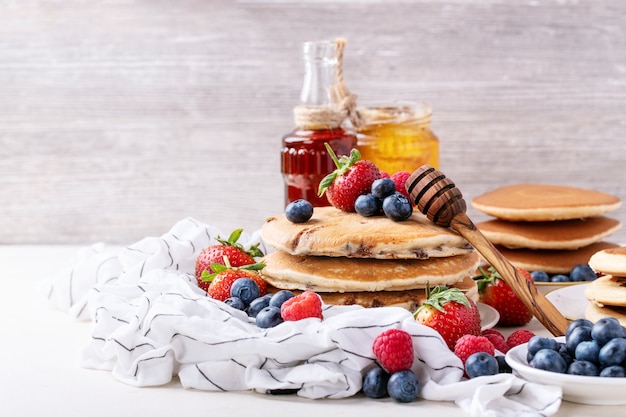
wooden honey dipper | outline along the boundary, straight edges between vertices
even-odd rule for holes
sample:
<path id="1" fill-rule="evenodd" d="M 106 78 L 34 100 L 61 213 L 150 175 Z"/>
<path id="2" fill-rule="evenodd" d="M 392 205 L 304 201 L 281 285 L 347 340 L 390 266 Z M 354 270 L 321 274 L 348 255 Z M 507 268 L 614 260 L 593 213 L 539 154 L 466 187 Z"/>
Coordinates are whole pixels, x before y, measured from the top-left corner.
<path id="1" fill-rule="evenodd" d="M 466 203 L 460 191 L 450 179 L 429 165 L 424 165 L 412 173 L 405 184 L 408 192 L 420 211 L 436 224 L 445 227 L 449 227 L 465 238 L 498 272 L 524 304 L 541 323 L 555 336 L 564 336 L 569 323 L 567 320 L 542 293 L 538 291 L 534 284 L 522 276 L 517 270 L 486 238 L 476 227 L 466 213 Z"/>

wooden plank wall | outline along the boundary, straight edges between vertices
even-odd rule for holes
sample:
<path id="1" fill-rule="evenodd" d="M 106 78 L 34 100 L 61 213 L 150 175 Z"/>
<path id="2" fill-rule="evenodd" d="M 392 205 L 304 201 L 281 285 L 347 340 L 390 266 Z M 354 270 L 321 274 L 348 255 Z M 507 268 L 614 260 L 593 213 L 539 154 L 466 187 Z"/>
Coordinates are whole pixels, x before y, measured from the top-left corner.
<path id="1" fill-rule="evenodd" d="M 240 227 L 253 232 L 266 217 L 282 210 L 283 191 L 278 156 L 281 136 L 293 128 L 292 107 L 297 103 L 303 73 L 299 47 L 304 40 L 347 38 L 344 65 L 346 83 L 362 105 L 396 98 L 429 102 L 434 110 L 433 129 L 441 139 L 441 170 L 458 184 L 467 200 L 494 187 L 517 182 L 543 182 L 586 187 L 612 193 L 626 201 L 625 167 L 626 155 L 626 2 L 619 0 L 406 0 L 402 1 L 350 0 L 325 1 L 303 0 L 112 0 L 0 1 L 0 243 L 127 243 L 166 232 L 177 220 L 190 216 L 227 230 Z M 626 207 L 613 214 L 626 223 Z M 626 231 L 620 231 L 613 239 L 626 243 Z M 470 209 L 469 213 L 477 222 L 485 217 Z"/>

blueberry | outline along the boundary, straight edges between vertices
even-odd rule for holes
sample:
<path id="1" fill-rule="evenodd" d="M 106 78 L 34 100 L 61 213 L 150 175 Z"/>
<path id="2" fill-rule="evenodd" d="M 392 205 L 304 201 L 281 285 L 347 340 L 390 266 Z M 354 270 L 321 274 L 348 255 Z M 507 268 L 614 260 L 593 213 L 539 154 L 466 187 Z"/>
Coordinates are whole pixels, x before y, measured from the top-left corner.
<path id="1" fill-rule="evenodd" d="M 365 375 L 363 379 L 363 383 L 362 388 L 363 392 L 367 397 L 372 398 L 383 398 L 388 395 L 387 390 L 387 385 L 390 375 L 386 371 L 379 367 L 375 367 L 368 371 Z"/>
<path id="2" fill-rule="evenodd" d="M 557 274 L 553 276 L 552 275 L 551 282 L 569 282 L 571 281 L 569 276 L 562 274 Z"/>
<path id="3" fill-rule="evenodd" d="M 567 365 L 564 359 L 560 356 L 558 352 L 550 349 L 542 349 L 536 353 L 533 359 L 530 364 L 533 368 L 554 372 L 561 373 L 565 373 L 567 369 Z"/>
<path id="4" fill-rule="evenodd" d="M 388 380 L 387 389 L 389 396 L 393 399 L 399 402 L 406 403 L 413 401 L 418 396 L 420 387 L 419 382 L 415 374 L 409 370 L 404 370 L 393 373 Z"/>
<path id="5" fill-rule="evenodd" d="M 465 365 L 465 371 L 470 378 L 489 375 L 493 375 L 497 374 L 499 369 L 498 362 L 495 357 L 485 352 L 477 352 L 470 355 L 467 359 Z"/>
<path id="6" fill-rule="evenodd" d="M 624 330 L 620 323 L 616 318 L 612 317 L 604 317 L 599 320 L 592 326 L 591 331 L 591 337 L 598 342 L 599 345 L 603 345 L 610 341 L 611 339 L 616 338 L 620 338 L 624 336 Z"/>
<path id="7" fill-rule="evenodd" d="M 571 281 L 576 281 L 574 282 L 583 281 L 592 281 L 596 279 L 597 275 L 593 269 L 587 264 L 578 264 L 573 267 L 570 272 L 570 277 Z"/>
<path id="8" fill-rule="evenodd" d="M 577 346 L 580 342 L 592 340 L 591 333 L 591 327 L 584 326 L 580 326 L 575 328 L 571 331 L 570 335 L 566 337 L 566 345 L 568 352 L 572 355 L 574 355 Z"/>
<path id="9" fill-rule="evenodd" d="M 252 301 L 260 297 L 260 289 L 257 283 L 253 279 L 249 278 L 239 278 L 234 281 L 231 287 L 230 293 L 231 297 L 237 297 L 241 299 L 245 305 L 249 305 Z"/>
<path id="10" fill-rule="evenodd" d="M 269 305 L 271 306 L 275 306 L 280 308 L 283 303 L 287 300 L 294 297 L 294 293 L 292 291 L 286 290 L 281 290 L 273 294 L 269 300 Z"/>
<path id="11" fill-rule="evenodd" d="M 606 367 L 614 365 L 619 365 L 626 360 L 626 339 L 620 338 L 614 338 L 608 342 L 600 349 L 599 356 L 599 361 L 602 367 Z"/>
<path id="12" fill-rule="evenodd" d="M 549 282 L 550 280 L 549 275 L 544 271 L 535 271 L 531 272 L 531 278 L 536 282 Z"/>
<path id="13" fill-rule="evenodd" d="M 505 359 L 505 356 L 501 355 L 496 355 L 495 358 L 498 364 L 498 373 L 512 373 L 512 369 L 508 364 Z"/>
<path id="14" fill-rule="evenodd" d="M 396 192 L 396 186 L 394 182 L 391 178 L 387 177 L 385 178 L 381 178 L 376 180 L 372 183 L 371 190 L 371 194 L 376 197 L 382 200 L 386 197 Z"/>
<path id="15" fill-rule="evenodd" d="M 574 355 L 577 361 L 587 361 L 595 363 L 599 363 L 599 356 L 600 346 L 597 341 L 593 340 L 589 341 L 583 341 L 579 343 L 576 347 Z"/>
<path id="16" fill-rule="evenodd" d="M 397 221 L 401 221 L 406 220 L 412 215 L 413 211 L 413 206 L 408 198 L 399 192 L 395 192 L 395 193 L 391 195 L 386 197 L 383 202 L 382 208 L 385 215 L 392 220 Z"/>
<path id="17" fill-rule="evenodd" d="M 614 366 L 610 366 L 603 368 L 599 375 L 601 377 L 626 377 L 626 370 L 621 366 L 612 365 Z"/>
<path id="18" fill-rule="evenodd" d="M 234 308 L 240 310 L 245 310 L 246 305 L 244 303 L 239 297 L 231 297 L 223 301 L 228 305 L 229 305 Z"/>
<path id="19" fill-rule="evenodd" d="M 283 322 L 281 314 L 280 308 L 273 306 L 268 306 L 257 313 L 256 318 L 256 325 L 261 328 L 270 328 L 275 326 Z"/>
<path id="20" fill-rule="evenodd" d="M 527 347 L 529 353 L 534 356 L 539 350 L 544 349 L 549 349 L 557 351 L 558 349 L 558 343 L 555 339 L 546 337 L 537 336 L 533 336 L 529 341 Z"/>
<path id="21" fill-rule="evenodd" d="M 572 375 L 593 376 L 599 376 L 599 370 L 597 366 L 593 363 L 585 360 L 577 360 L 571 364 L 568 368 L 567 373 Z"/>
<path id="22" fill-rule="evenodd" d="M 256 299 L 251 302 L 247 309 L 248 316 L 252 317 L 256 317 L 259 312 L 265 308 L 269 306 L 269 302 L 271 295 L 267 295 Z"/>
<path id="23" fill-rule="evenodd" d="M 365 194 L 358 196 L 355 202 L 355 211 L 359 214 L 365 217 L 369 217 L 376 216 L 381 214 L 382 206 L 381 200 L 375 197 L 371 194 Z"/>
<path id="24" fill-rule="evenodd" d="M 578 327 L 585 326 L 590 328 L 594 325 L 591 321 L 587 319 L 581 318 L 582 319 L 577 319 L 571 322 L 568 326 L 566 330 L 566 338 L 568 338 L 573 330 Z"/>
<path id="25" fill-rule="evenodd" d="M 290 203 L 286 206 L 285 213 L 287 220 L 293 223 L 303 223 L 307 221 L 312 217 L 313 213 L 313 208 L 312 204 L 308 201 L 303 199 L 299 199 Z"/>
<path id="26" fill-rule="evenodd" d="M 563 341 L 558 343 L 558 348 L 557 350 L 560 355 L 565 361 L 568 366 L 574 361 L 574 359 L 572 355 L 567 349 L 566 345 Z"/>

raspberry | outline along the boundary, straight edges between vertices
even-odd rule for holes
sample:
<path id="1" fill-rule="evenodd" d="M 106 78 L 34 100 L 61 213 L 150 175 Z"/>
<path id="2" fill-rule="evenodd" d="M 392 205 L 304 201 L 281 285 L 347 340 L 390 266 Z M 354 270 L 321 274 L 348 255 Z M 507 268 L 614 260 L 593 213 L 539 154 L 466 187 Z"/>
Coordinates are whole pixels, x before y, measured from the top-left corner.
<path id="1" fill-rule="evenodd" d="M 509 348 L 510 349 L 514 347 L 528 342 L 535 335 L 532 331 L 525 329 L 518 329 L 509 335 L 506 341 Z"/>
<path id="2" fill-rule="evenodd" d="M 412 173 L 405 171 L 398 171 L 391 175 L 390 179 L 391 178 L 394 182 L 396 186 L 396 190 L 408 198 L 410 197 L 406 189 L 406 182 Z"/>
<path id="3" fill-rule="evenodd" d="M 314 292 L 310 291 L 305 291 L 302 293 L 289 299 L 282 304 L 280 308 L 283 320 L 288 321 L 295 321 L 307 318 L 314 317 L 322 319 L 323 318 L 322 311 L 322 304 L 320 296 Z"/>
<path id="4" fill-rule="evenodd" d="M 502 353 L 506 353 L 509 349 L 508 345 L 504 336 L 496 334 L 497 333 L 484 333 L 482 337 L 486 337 L 489 341 L 491 341 L 494 346 L 494 348 Z"/>
<path id="5" fill-rule="evenodd" d="M 477 352 L 484 352 L 494 356 L 495 350 L 493 343 L 486 337 L 467 334 L 458 339 L 455 345 L 454 351 L 455 355 L 461 359 L 464 365 L 469 356 Z"/>
<path id="6" fill-rule="evenodd" d="M 411 336 L 406 331 L 399 329 L 389 329 L 379 334 L 374 340 L 372 348 L 373 352 L 382 368 L 384 368 L 387 372 L 392 373 L 405 370 L 410 370 L 413 364 L 414 356 L 413 342 Z"/>
<path id="7" fill-rule="evenodd" d="M 486 329 L 481 331 L 481 335 L 485 336 L 488 334 L 494 334 L 506 340 L 506 338 L 504 335 L 504 334 L 497 330 L 492 328 L 488 329 Z"/>

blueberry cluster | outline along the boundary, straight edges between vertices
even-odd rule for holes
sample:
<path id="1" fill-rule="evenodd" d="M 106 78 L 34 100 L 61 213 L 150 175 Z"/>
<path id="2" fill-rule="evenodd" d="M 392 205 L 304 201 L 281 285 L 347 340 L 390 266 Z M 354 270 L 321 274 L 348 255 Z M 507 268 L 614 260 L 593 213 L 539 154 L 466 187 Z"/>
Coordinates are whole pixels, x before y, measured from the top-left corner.
<path id="1" fill-rule="evenodd" d="M 564 342 L 559 342 L 555 339 L 535 336 L 528 343 L 527 361 L 531 367 L 548 371 L 578 375 L 608 377 L 626 377 L 626 330 L 617 319 L 609 317 L 598 320 L 595 324 L 585 319 L 579 319 L 574 321 L 568 326 Z"/>
<path id="2" fill-rule="evenodd" d="M 413 206 L 408 198 L 404 195 L 396 191 L 396 186 L 394 182 L 391 178 L 386 177 L 375 180 L 372 185 L 370 193 L 359 196 L 355 202 L 355 211 L 362 216 L 369 217 L 383 214 L 394 221 L 401 221 L 406 220 L 413 214 Z"/>
<path id="3" fill-rule="evenodd" d="M 246 312 L 249 317 L 255 318 L 257 326 L 261 328 L 268 328 L 273 327 L 283 322 L 281 314 L 281 307 L 284 302 L 294 296 L 293 292 L 286 290 L 281 290 L 272 294 L 270 293 L 260 296 L 260 291 L 258 286 L 254 280 L 247 278 L 239 278 L 233 282 L 230 293 L 231 297 L 224 302 L 232 307 Z"/>
<path id="4" fill-rule="evenodd" d="M 535 271 L 531 272 L 531 276 L 535 282 L 555 282 L 559 283 L 568 282 L 573 282 L 592 281 L 596 279 L 598 275 L 588 264 L 578 264 L 571 269 L 568 275 L 564 274 L 556 274 L 551 276 L 547 273 L 543 271 Z"/>
<path id="5" fill-rule="evenodd" d="M 419 382 L 416 375 L 410 370 L 403 370 L 391 373 L 391 374 L 379 367 L 374 367 L 367 372 L 363 379 L 362 391 L 367 397 L 375 399 L 389 397 L 399 402 L 405 403 L 410 402 L 417 398 L 420 388 Z"/>

